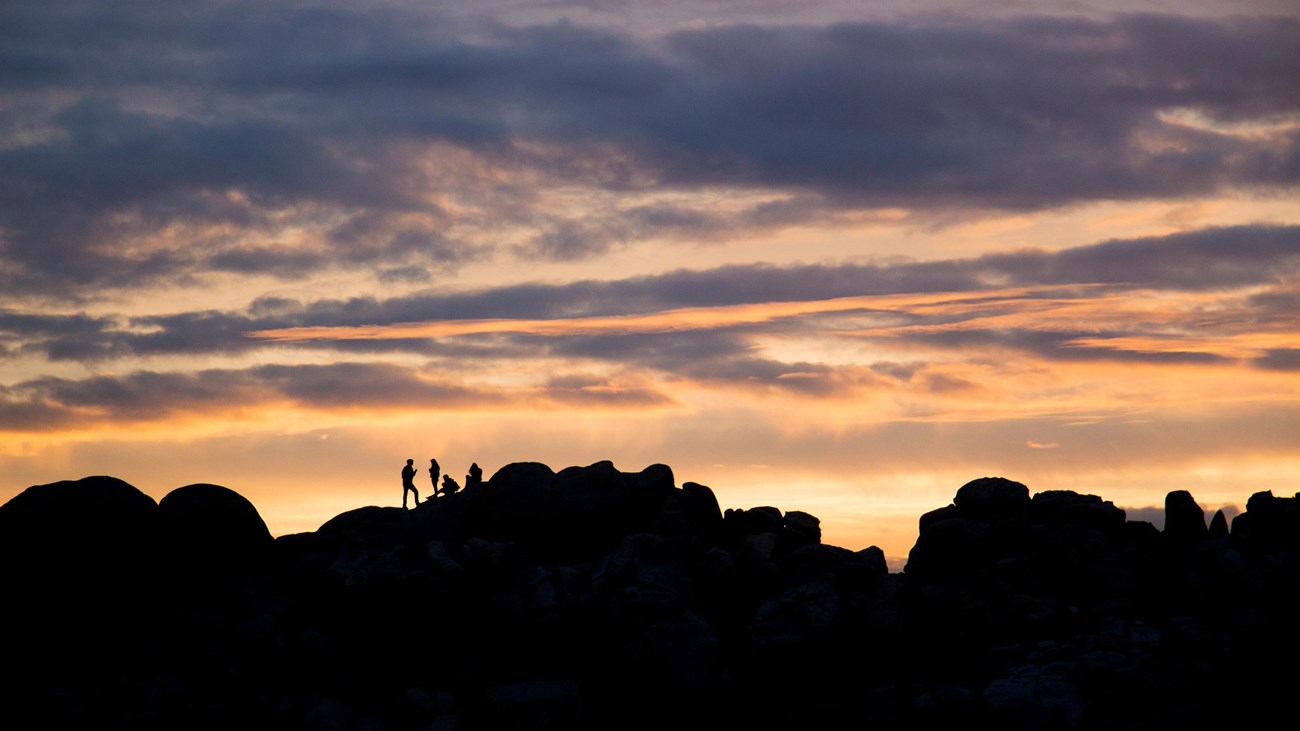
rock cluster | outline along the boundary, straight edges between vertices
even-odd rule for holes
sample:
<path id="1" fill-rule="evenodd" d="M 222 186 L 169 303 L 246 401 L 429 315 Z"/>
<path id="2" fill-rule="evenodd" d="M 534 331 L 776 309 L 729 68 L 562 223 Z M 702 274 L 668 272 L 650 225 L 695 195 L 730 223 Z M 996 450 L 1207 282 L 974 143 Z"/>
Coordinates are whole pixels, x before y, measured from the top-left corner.
<path id="1" fill-rule="evenodd" d="M 313 532 L 272 538 L 254 507 L 233 490 L 192 484 L 155 501 L 122 481 L 105 476 L 32 487 L 0 508 L 0 571 L 8 585 L 0 616 L 5 681 L 0 687 L 0 718 L 5 728 L 56 728 L 507 729 L 822 728 L 1186 729 L 1247 724 L 1288 708 L 1292 676 L 1272 669 L 1300 651 L 1300 499 L 1255 494 L 1229 527 L 1221 513 L 1209 522 L 1188 493 L 1170 493 L 1163 532 L 1095 496 L 1061 490 L 1030 494 L 1026 485 L 987 477 L 960 487 L 951 505 L 920 516 L 920 536 L 902 573 L 890 573 L 878 548 L 853 551 L 823 544 L 815 516 L 768 506 L 723 511 L 708 486 L 676 482 L 667 465 L 626 473 L 602 462 L 555 472 L 541 463 L 518 463 L 414 510 L 368 506 L 339 515 Z"/>

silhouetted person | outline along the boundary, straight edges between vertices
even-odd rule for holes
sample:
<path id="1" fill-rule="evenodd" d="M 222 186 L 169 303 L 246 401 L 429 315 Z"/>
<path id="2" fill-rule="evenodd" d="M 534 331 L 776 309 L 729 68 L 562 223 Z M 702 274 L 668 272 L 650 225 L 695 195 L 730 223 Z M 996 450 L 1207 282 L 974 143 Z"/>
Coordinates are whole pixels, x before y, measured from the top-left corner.
<path id="1" fill-rule="evenodd" d="M 444 497 L 451 495 L 458 491 L 460 486 L 458 484 L 450 475 L 443 475 L 442 488 L 441 492 Z"/>
<path id="2" fill-rule="evenodd" d="M 430 466 L 428 469 L 432 486 L 432 497 L 437 497 L 439 493 L 439 485 L 440 467 L 436 459 L 430 459 Z"/>
<path id="3" fill-rule="evenodd" d="M 413 459 L 408 459 L 405 466 L 402 471 L 403 497 L 402 495 L 403 508 L 406 509 L 407 505 L 407 492 L 414 493 L 414 502 L 417 506 L 419 501 L 418 491 L 413 482 L 413 480 L 416 474 L 416 470 L 413 466 Z"/>
<path id="4" fill-rule="evenodd" d="M 478 485 L 482 483 L 482 470 L 476 462 L 472 464 L 466 477 L 466 486 L 467 488 Z"/>

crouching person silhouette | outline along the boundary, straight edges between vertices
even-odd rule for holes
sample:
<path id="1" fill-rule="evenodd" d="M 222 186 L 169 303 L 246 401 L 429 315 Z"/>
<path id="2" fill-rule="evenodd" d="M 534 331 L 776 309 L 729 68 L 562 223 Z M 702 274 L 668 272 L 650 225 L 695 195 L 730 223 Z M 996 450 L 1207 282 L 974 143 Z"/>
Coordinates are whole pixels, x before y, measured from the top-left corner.
<path id="1" fill-rule="evenodd" d="M 441 493 L 444 497 L 453 494 L 459 490 L 460 488 L 459 484 L 449 475 L 445 475 L 443 476 Z"/>

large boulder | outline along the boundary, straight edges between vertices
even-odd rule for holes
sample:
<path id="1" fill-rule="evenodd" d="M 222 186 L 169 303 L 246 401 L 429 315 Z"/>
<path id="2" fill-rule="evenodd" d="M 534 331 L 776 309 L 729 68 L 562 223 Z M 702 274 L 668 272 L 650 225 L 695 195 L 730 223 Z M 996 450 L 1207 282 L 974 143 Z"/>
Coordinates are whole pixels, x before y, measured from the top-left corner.
<path id="1" fill-rule="evenodd" d="M 1246 511 L 1236 516 L 1231 523 L 1231 535 L 1252 552 L 1267 553 L 1285 549 L 1293 550 L 1300 549 L 1300 493 L 1293 497 L 1276 497 L 1271 490 L 1254 493 L 1247 501 Z"/>
<path id="2" fill-rule="evenodd" d="M 984 522 L 957 518 L 948 518 L 929 523 L 910 550 L 904 573 L 908 576 L 919 581 L 943 581 L 971 575 L 986 564 L 987 543 L 991 532 L 990 526 Z"/>
<path id="3" fill-rule="evenodd" d="M 148 564 L 157 538 L 159 519 L 158 507 L 153 499 L 125 481 L 109 476 L 93 476 L 80 479 L 30 487 L 0 507 L 0 565 L 10 564 L 21 573 L 33 576 L 58 574 L 70 580 L 89 580 Z"/>
<path id="4" fill-rule="evenodd" d="M 920 517 L 918 539 L 911 550 L 904 571 L 910 577 L 924 581 L 947 581 L 963 577 L 969 578 L 982 570 L 990 568 L 994 560 L 1020 554 L 1024 550 L 1031 504 L 1028 488 L 1024 484 L 1001 477 L 985 477 L 968 482 L 958 489 L 951 505 L 927 512 Z"/>
<path id="5" fill-rule="evenodd" d="M 0 575 L 4 575 L 4 600 L 0 604 L 0 643 L 9 672 L 0 695 L 0 727 L 15 720 L 27 722 L 55 711 L 67 723 L 49 722 L 51 726 L 90 728 L 121 724 L 109 720 L 136 701 L 130 675 L 150 663 L 154 648 L 152 621 L 158 612 L 156 564 L 158 539 L 158 508 L 153 499 L 126 482 L 113 477 L 97 476 L 30 487 L 0 508 Z"/>
<path id="6" fill-rule="evenodd" d="M 672 472 L 666 465 L 652 465 L 637 473 L 620 472 L 609 460 L 585 466 L 572 466 L 555 473 L 539 463 L 515 463 L 502 468 L 478 488 L 436 502 L 426 510 L 445 514 L 430 519 L 439 531 L 458 538 L 479 537 L 496 541 L 520 541 L 548 551 L 585 552 L 611 546 L 623 535 L 653 528 L 665 501 L 676 494 Z M 708 513 L 708 506 L 702 491 L 694 490 L 692 495 L 700 505 L 692 510 L 698 517 Z"/>
<path id="7" fill-rule="evenodd" d="M 1030 504 L 1031 521 L 1055 528 L 1068 525 L 1089 527 L 1106 532 L 1119 532 L 1123 530 L 1127 518 L 1125 511 L 1095 495 L 1083 494 L 1067 490 L 1051 490 L 1035 493 Z"/>
<path id="8" fill-rule="evenodd" d="M 1026 517 L 1030 504 L 1029 490 L 1024 484 L 1001 477 L 985 477 L 968 482 L 959 489 L 953 501 L 962 517 L 971 520 L 978 520 L 991 523 L 1011 519 L 1022 519 Z"/>
<path id="9" fill-rule="evenodd" d="M 1208 531 L 1203 510 L 1187 490 L 1178 490 L 1167 493 L 1165 504 L 1165 524 L 1163 533 L 1168 540 L 1180 542 L 1189 542 L 1207 537 Z"/>
<path id="10" fill-rule="evenodd" d="M 686 482 L 677 490 L 670 491 L 662 503 L 654 525 L 655 531 L 663 534 L 688 535 L 692 534 L 708 538 L 716 537 L 721 528 L 723 516 L 719 503 L 711 488 L 694 482 Z"/>
<path id="11" fill-rule="evenodd" d="M 252 503 L 235 491 L 225 487 L 209 484 L 193 484 L 172 490 L 158 503 L 163 538 L 167 557 L 176 563 L 196 568 L 242 568 L 254 563 L 270 549 L 274 541 L 264 521 Z"/>

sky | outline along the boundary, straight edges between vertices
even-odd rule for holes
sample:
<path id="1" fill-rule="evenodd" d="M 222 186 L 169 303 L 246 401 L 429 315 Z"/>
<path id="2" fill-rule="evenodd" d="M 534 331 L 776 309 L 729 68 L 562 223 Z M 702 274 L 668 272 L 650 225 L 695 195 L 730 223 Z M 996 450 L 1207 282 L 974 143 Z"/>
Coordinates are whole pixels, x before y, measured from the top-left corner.
<path id="1" fill-rule="evenodd" d="M 436 458 L 450 475 L 530 460 L 559 468 L 608 460 L 627 473 L 658 463 L 713 489 L 724 509 L 768 505 L 818 516 L 826 543 L 854 550 L 878 545 L 897 570 L 915 539 L 919 514 L 948 504 L 961 484 L 987 475 L 1101 496 L 1147 520 L 1172 489 L 1231 515 L 1256 491 L 1300 492 L 1300 8 L 1290 1 L 970 2 L 491 0 L 480 2 L 8 2 L 0 5 L 0 502 L 35 484 L 112 474 L 157 498 L 184 484 L 219 483 L 251 499 L 275 535 L 313 530 L 337 513 L 366 505 L 400 505 L 400 467 Z"/>

